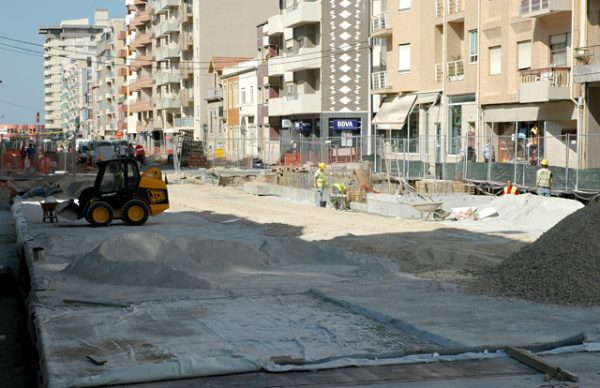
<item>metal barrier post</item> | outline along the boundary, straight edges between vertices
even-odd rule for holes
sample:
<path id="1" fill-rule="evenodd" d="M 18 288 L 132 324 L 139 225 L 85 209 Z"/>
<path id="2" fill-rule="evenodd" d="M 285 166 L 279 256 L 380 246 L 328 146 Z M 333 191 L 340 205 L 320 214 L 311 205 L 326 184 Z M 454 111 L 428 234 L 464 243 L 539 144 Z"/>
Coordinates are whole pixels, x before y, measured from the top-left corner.
<path id="1" fill-rule="evenodd" d="M 568 191 L 569 171 L 569 156 L 570 134 L 566 133 L 566 141 L 565 154 L 566 152 L 565 159 L 565 191 Z"/>

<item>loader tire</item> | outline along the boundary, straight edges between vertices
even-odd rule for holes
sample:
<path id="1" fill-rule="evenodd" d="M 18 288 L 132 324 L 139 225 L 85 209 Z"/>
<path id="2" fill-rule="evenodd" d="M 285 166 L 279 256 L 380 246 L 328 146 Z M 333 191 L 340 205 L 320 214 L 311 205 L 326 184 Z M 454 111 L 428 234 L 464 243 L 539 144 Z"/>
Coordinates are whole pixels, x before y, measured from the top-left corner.
<path id="1" fill-rule="evenodd" d="M 91 204 L 88 209 L 86 213 L 86 219 L 92 226 L 99 227 L 109 225 L 113 218 L 113 210 L 111 206 L 107 203 L 103 201 L 96 201 Z"/>
<path id="2" fill-rule="evenodd" d="M 122 214 L 122 218 L 125 223 L 132 226 L 136 226 L 143 225 L 147 220 L 149 216 L 150 211 L 148 205 L 144 201 L 137 199 L 133 199 L 125 203 L 123 207 Z"/>

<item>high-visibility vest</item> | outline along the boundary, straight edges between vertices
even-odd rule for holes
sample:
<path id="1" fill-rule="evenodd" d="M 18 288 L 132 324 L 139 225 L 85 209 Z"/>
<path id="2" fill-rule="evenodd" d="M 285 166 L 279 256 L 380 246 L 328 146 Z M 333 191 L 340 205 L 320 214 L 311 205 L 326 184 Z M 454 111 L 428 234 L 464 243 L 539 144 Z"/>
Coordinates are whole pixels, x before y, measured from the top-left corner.
<path id="1" fill-rule="evenodd" d="M 518 189 L 516 186 L 512 185 L 510 186 L 508 186 L 504 187 L 503 192 L 504 195 L 509 194 L 518 194 Z"/>
<path id="2" fill-rule="evenodd" d="M 322 189 L 325 187 L 326 183 L 326 178 L 325 174 L 321 171 L 320 170 L 316 177 L 317 181 L 317 187 L 321 189 Z"/>

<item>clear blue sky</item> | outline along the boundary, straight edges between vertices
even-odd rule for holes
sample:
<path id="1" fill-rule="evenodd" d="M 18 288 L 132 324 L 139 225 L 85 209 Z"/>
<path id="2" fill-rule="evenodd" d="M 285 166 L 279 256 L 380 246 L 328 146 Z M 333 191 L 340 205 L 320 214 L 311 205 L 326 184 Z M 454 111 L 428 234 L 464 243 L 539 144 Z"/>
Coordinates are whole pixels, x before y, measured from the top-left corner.
<path id="1" fill-rule="evenodd" d="M 0 90 L 0 123 L 13 123 L 18 124 L 35 123 L 35 115 L 38 110 L 44 120 L 43 62 L 42 47 L 13 42 L 0 38 Z M 39 27 L 45 25 L 58 25 L 62 20 L 71 19 L 88 18 L 90 23 L 94 23 L 94 9 L 99 8 L 109 9 L 109 18 L 124 18 L 126 14 L 125 0 L 33 0 L 29 1 L 3 0 L 0 12 L 0 36 L 40 44 L 44 44 L 44 36 L 37 33 Z M 1 44 L 16 46 L 37 52 L 28 54 L 19 53 L 17 49 L 7 47 Z"/>

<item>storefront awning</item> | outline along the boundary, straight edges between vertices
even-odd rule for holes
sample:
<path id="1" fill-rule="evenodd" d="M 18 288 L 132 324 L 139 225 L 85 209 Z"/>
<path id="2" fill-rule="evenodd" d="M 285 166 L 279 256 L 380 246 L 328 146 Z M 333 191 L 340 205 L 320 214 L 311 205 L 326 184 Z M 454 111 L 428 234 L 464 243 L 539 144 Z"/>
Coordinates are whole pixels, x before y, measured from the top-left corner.
<path id="1" fill-rule="evenodd" d="M 389 97 L 383 102 L 373 121 L 374 124 L 383 129 L 397 128 L 400 129 L 404 124 L 409 113 L 414 104 L 417 95 L 412 95 Z"/>
<path id="2" fill-rule="evenodd" d="M 420 93 L 418 94 L 416 99 L 415 104 L 430 104 L 435 103 L 438 99 L 440 92 L 431 92 L 429 93 Z"/>

